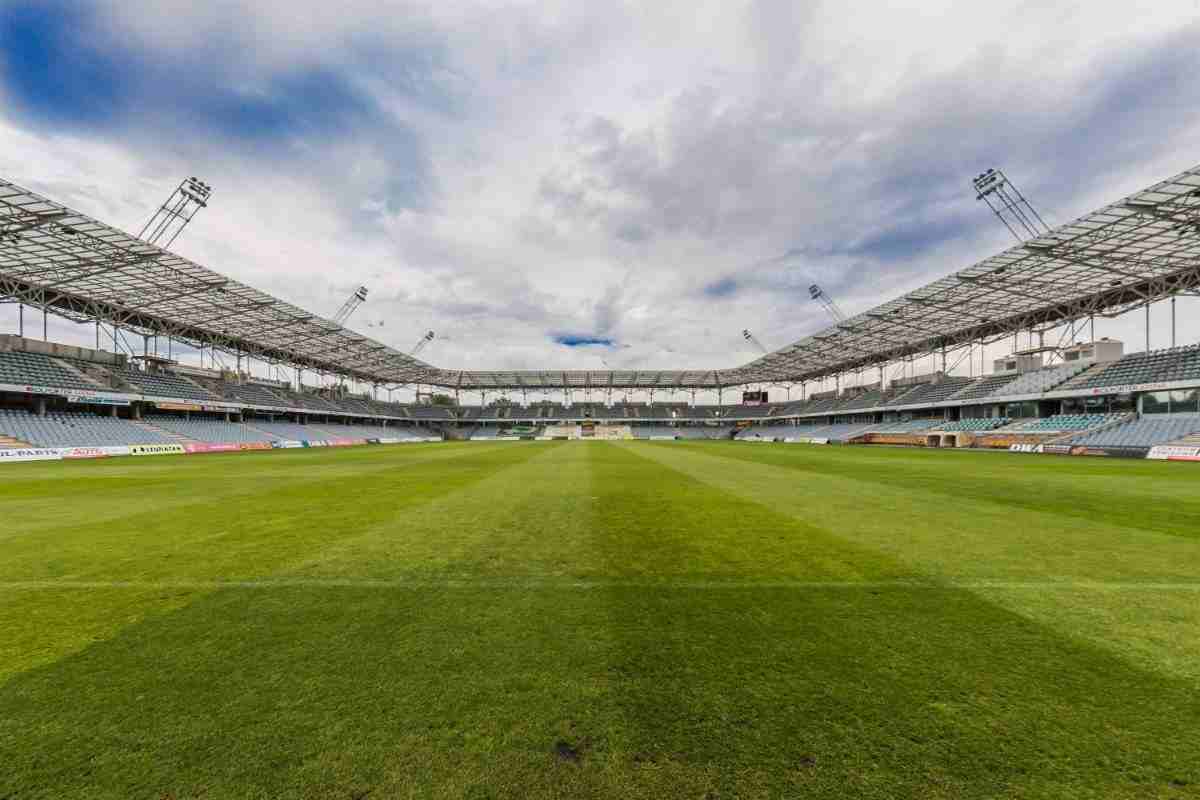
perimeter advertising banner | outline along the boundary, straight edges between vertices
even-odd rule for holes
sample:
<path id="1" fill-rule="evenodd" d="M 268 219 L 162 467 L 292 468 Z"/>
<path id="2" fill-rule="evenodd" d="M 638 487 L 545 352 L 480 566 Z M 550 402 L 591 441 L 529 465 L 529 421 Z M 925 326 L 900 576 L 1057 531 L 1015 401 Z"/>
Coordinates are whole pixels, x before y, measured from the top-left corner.
<path id="1" fill-rule="evenodd" d="M 109 457 L 110 453 L 106 452 L 106 448 L 92 447 L 76 447 L 74 448 L 63 448 L 61 451 L 63 458 L 68 460 L 104 458 Z"/>
<path id="2" fill-rule="evenodd" d="M 179 444 L 144 444 L 142 445 L 131 445 L 128 449 L 130 455 L 135 456 L 163 455 L 170 454 L 182 454 L 186 452 L 184 446 Z"/>
<path id="3" fill-rule="evenodd" d="M 1166 445 L 1158 445 L 1150 449 L 1147 458 L 1157 460 L 1200 461 L 1200 447 L 1194 446 Z"/>
<path id="4" fill-rule="evenodd" d="M 239 450 L 246 451 L 271 450 L 273 445 L 269 442 L 243 442 L 238 445 Z"/>
<path id="5" fill-rule="evenodd" d="M 183 445 L 185 452 L 190 454 L 199 453 L 226 452 L 236 452 L 240 450 L 238 443 L 210 443 L 196 442 Z"/>
<path id="6" fill-rule="evenodd" d="M 54 448 L 20 448 L 18 449 L 0 449 L 0 463 L 54 460 L 62 460 L 61 450 Z"/>

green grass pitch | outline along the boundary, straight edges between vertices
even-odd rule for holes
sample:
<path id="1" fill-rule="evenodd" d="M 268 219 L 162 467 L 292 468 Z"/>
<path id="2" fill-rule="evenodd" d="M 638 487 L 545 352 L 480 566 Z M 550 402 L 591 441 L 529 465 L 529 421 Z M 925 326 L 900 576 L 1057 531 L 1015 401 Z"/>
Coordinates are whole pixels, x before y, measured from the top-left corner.
<path id="1" fill-rule="evenodd" d="M 1195 465 L 893 449 L 710 443 L 465 443 L 17 465 L 0 468 L 0 798 L 748 798 L 1179 798 L 1200 796 L 1200 474 Z"/>

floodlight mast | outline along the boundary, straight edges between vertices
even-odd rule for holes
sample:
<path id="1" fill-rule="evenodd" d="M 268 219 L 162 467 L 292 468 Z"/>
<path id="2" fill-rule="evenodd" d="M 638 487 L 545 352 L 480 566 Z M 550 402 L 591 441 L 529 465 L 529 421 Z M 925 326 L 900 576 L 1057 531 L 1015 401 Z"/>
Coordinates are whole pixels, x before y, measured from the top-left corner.
<path id="1" fill-rule="evenodd" d="M 167 200 L 155 213 L 138 234 L 138 238 L 165 249 L 170 247 L 174 241 L 187 226 L 199 210 L 206 207 L 212 190 L 211 186 L 193 176 L 183 180 Z"/>
<path id="2" fill-rule="evenodd" d="M 748 329 L 743 329 L 742 334 L 744 339 L 764 355 L 770 354 L 768 350 Z"/>
<path id="3" fill-rule="evenodd" d="M 809 292 L 811 299 L 818 302 L 833 319 L 835 323 L 841 323 L 845 321 L 846 317 L 830 296 L 817 284 L 812 284 L 809 288 Z"/>
<path id="4" fill-rule="evenodd" d="M 433 330 L 429 330 L 424 334 L 423 334 L 409 355 L 416 357 L 428 344 L 434 340 L 435 334 Z"/>
<path id="5" fill-rule="evenodd" d="M 1050 229 L 1038 213 L 1012 182 L 999 169 L 989 169 L 974 178 L 972 184 L 977 193 L 976 200 L 983 200 L 1020 244 L 1047 233 Z"/>
<path id="6" fill-rule="evenodd" d="M 366 300 L 368 293 L 368 289 L 364 286 L 360 286 L 355 291 L 345 302 L 338 311 L 333 318 L 333 322 L 339 325 L 344 325 L 353 312 Z"/>

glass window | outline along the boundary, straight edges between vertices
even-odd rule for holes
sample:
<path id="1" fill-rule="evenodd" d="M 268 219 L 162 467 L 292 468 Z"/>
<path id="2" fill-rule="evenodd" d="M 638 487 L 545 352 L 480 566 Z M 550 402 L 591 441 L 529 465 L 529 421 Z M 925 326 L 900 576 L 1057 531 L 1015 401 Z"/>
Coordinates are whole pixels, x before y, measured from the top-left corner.
<path id="1" fill-rule="evenodd" d="M 1200 390 L 1193 389 L 1191 390 L 1176 390 L 1170 392 L 1170 413 L 1197 413 L 1200 409 L 1198 406 L 1198 400 L 1200 400 Z"/>
<path id="2" fill-rule="evenodd" d="M 1142 395 L 1142 413 L 1149 414 L 1169 413 L 1170 409 L 1170 392 L 1147 392 Z"/>
<path id="3" fill-rule="evenodd" d="M 1107 412 L 1130 412 L 1136 410 L 1136 397 L 1130 393 L 1111 397 Z"/>

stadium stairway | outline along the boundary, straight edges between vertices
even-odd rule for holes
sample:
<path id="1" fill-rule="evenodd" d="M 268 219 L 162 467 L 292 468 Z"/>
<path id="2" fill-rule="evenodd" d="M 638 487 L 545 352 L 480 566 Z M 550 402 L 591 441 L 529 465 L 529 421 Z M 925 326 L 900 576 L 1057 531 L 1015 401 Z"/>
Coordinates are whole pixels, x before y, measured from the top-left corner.
<path id="1" fill-rule="evenodd" d="M 1093 364 L 1074 376 L 1055 387 L 1054 390 L 1067 390 L 1076 388 L 1084 385 L 1088 383 L 1092 377 L 1104 371 L 1116 362 L 1111 361 L 1106 361 Z"/>
<path id="2" fill-rule="evenodd" d="M 131 391 L 133 387 L 99 364 L 73 360 L 68 362 L 69 366 L 86 378 L 98 384 L 107 389 L 115 391 Z"/>
<path id="3" fill-rule="evenodd" d="M 168 438 L 182 445 L 186 444 L 194 443 L 198 441 L 172 431 L 156 426 L 151 423 L 141 420 L 131 420 L 128 421 L 134 425 L 145 430 L 155 433 Z"/>
<path id="4" fill-rule="evenodd" d="M 64 359 L 51 358 L 50 360 L 57 366 L 77 376 L 86 383 L 92 384 L 96 389 L 103 390 L 110 390 L 111 388 L 108 383 L 98 379 L 80 369 L 76 364 Z"/>

